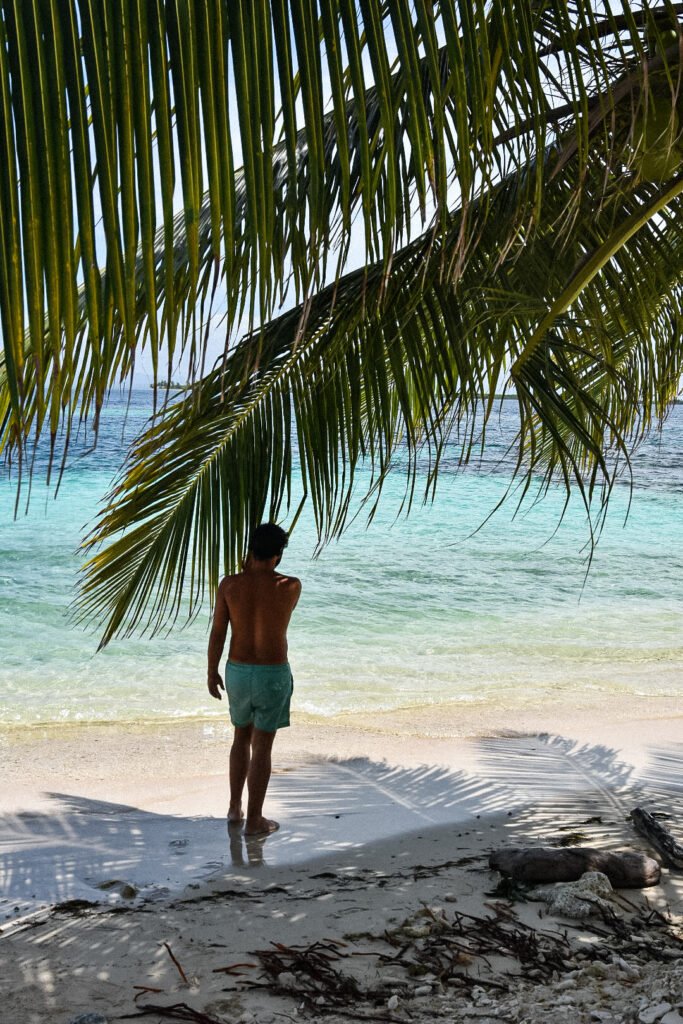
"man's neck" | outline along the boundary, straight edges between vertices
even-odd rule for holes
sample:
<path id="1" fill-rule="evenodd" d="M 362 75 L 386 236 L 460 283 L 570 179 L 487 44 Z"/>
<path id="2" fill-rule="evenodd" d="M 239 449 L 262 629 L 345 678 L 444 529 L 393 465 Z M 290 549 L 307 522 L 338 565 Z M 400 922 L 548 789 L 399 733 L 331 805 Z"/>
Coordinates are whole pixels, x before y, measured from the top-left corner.
<path id="1" fill-rule="evenodd" d="M 275 559 L 264 560 L 262 561 L 251 556 L 244 570 L 245 572 L 256 573 L 275 574 L 277 562 Z"/>

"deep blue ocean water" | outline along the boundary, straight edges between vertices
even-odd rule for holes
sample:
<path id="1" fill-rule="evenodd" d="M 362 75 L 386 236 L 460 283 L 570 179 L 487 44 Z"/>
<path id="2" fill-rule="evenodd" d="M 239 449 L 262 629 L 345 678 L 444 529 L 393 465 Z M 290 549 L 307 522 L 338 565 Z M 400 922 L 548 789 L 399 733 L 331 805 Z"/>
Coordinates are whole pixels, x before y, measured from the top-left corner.
<path id="1" fill-rule="evenodd" d="M 570 695 L 580 701 L 601 692 L 613 694 L 677 695 L 683 692 L 683 409 L 677 405 L 660 433 L 653 433 L 634 458 L 635 487 L 627 520 L 628 487 L 619 485 L 586 579 L 587 524 L 581 502 L 575 500 L 556 531 L 564 496 L 558 491 L 515 515 L 514 499 L 484 522 L 508 487 L 511 469 L 504 455 L 514 432 L 514 403 L 503 403 L 481 465 L 458 471 L 456 452 L 444 461 L 436 501 L 396 519 L 405 484 L 399 471 L 389 477 L 385 498 L 370 529 L 361 514 L 342 538 L 313 559 L 316 540 L 311 517 L 303 516 L 293 534 L 281 568 L 302 577 L 304 590 L 289 632 L 297 709 L 320 716 L 452 702 L 477 702 L 501 708 L 543 704 Z M 34 483 L 29 511 L 13 522 L 14 484 L 6 478 L 0 480 L 0 724 L 136 720 L 224 715 L 227 708 L 212 701 L 205 689 L 208 612 L 186 629 L 176 628 L 170 636 L 116 641 L 96 655 L 97 637 L 69 623 L 68 608 L 76 590 L 80 538 L 120 464 L 126 438 L 143 425 L 151 409 L 151 391 L 135 391 L 127 415 L 125 398 L 115 397 L 107 408 L 97 449 L 86 457 L 73 453 L 56 501 L 38 478 Z"/>

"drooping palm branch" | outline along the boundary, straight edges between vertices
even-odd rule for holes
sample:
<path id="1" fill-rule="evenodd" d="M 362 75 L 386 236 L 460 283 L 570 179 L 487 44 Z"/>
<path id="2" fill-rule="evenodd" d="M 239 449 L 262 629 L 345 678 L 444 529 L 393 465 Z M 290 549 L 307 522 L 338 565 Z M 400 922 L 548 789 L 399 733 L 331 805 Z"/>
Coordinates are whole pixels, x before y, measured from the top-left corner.
<path id="1" fill-rule="evenodd" d="M 529 18 L 526 4 L 462 4 L 462 25 L 454 5 L 445 4 L 436 21 L 431 3 L 419 3 L 414 17 L 406 0 L 363 0 L 359 11 L 354 0 L 209 0 L 124 0 L 115 8 L 104 0 L 46 0 L 33 4 L 0 2 L 1 198 L 0 306 L 11 411 L 8 440 L 17 445 L 48 416 L 53 433 L 67 410 L 98 411 L 115 374 L 130 375 L 137 349 L 147 341 L 155 367 L 163 346 L 170 362 L 197 329 L 217 266 L 224 285 L 228 334 L 248 305 L 249 319 L 267 320 L 291 280 L 298 300 L 319 286 L 332 244 L 343 258 L 357 206 L 368 258 L 386 262 L 410 229 L 414 196 L 424 214 L 430 202 L 443 213 L 454 179 L 463 195 L 472 193 L 475 174 L 492 174 L 494 131 L 508 125 L 494 94 L 516 76 L 515 110 L 541 137 L 540 76 L 515 23 Z M 558 18 L 569 32 L 570 21 L 557 1 Z M 174 210 L 178 191 L 183 204 L 180 216 Z M 235 149 L 241 149 L 241 168 L 235 169 Z M 323 93 L 323 76 L 329 78 L 329 98 Z M 390 47 L 382 27 L 394 33 Z"/>
<path id="2" fill-rule="evenodd" d="M 609 237 L 625 230 L 660 193 L 650 185 L 605 202 L 602 196 L 603 161 L 596 157 L 585 182 L 580 232 L 558 252 L 555 225 L 572 191 L 571 174 L 555 191 L 532 238 L 503 263 L 491 255 L 517 209 L 517 175 L 486 197 L 491 207 L 474 251 L 457 278 L 442 275 L 443 262 L 460 237 L 462 211 L 455 212 L 443 244 L 422 238 L 396 254 L 388 280 L 381 262 L 350 274 L 314 297 L 305 338 L 300 340 L 298 306 L 242 341 L 230 356 L 138 438 L 89 543 L 110 543 L 87 564 L 80 611 L 104 625 L 103 642 L 145 620 L 153 631 L 178 615 L 185 594 L 190 617 L 199 607 L 207 584 L 213 591 L 222 572 L 238 563 L 250 525 L 267 515 L 276 519 L 291 500 L 291 480 L 298 468 L 323 541 L 343 531 L 361 463 L 368 469 L 356 497 L 375 502 L 396 454 L 406 473 L 407 502 L 412 501 L 420 455 L 428 459 L 427 491 L 433 486 L 444 445 L 457 439 L 463 461 L 482 438 L 495 392 L 504 386 L 512 364 L 520 417 L 517 471 L 527 487 L 538 472 L 543 487 L 556 475 L 583 492 L 588 505 L 596 483 L 609 488 L 627 444 L 643 435 L 653 415 L 662 416 L 677 391 L 683 356 L 677 341 L 683 319 L 683 187 L 658 219 L 651 217 L 584 286 L 569 315 L 562 309 L 531 354 L 520 361 L 551 296 L 561 295 L 586 250 L 600 253 Z M 638 290 L 634 301 L 624 305 L 625 288 Z"/>
<path id="3" fill-rule="evenodd" d="M 113 380 L 130 378 L 139 349 L 149 345 L 156 373 L 162 353 L 172 362 L 188 346 L 201 377 L 209 308 L 219 285 L 227 308 L 226 337 L 247 318 L 246 336 L 183 402 L 165 410 L 141 441 L 91 541 L 111 543 L 88 565 L 82 609 L 106 623 L 105 639 L 148 616 L 154 628 L 178 610 L 185 585 L 194 609 L 206 583 L 237 562 L 248 527 L 267 507 L 276 515 L 291 487 L 295 442 L 322 538 L 343 528 L 357 463 L 366 454 L 379 485 L 401 438 L 412 469 L 421 442 L 431 446 L 436 467 L 443 442 L 506 382 L 518 395 L 521 417 L 518 470 L 559 476 L 586 493 L 614 476 L 607 452 L 637 437 L 674 396 L 679 372 L 680 274 L 680 181 L 673 166 L 679 149 L 680 5 L 650 3 L 637 12 L 579 0 L 441 0 L 326 0 L 124 0 L 119 21 L 104 0 L 43 0 L 35 6 L 0 0 L 0 83 L 3 105 L 0 172 L 0 297 L 5 361 L 0 388 L 1 443 L 20 452 L 30 432 L 70 424 L 73 414 L 96 417 Z M 361 270 L 348 270 L 349 245 L 355 229 L 361 244 Z M 289 285 L 298 303 L 292 311 L 271 319 Z M 645 159 L 656 146 L 667 151 L 653 173 L 644 174 Z M 174 214 L 176 164 L 183 209 Z M 235 139 L 241 144 L 243 167 L 235 171 Z M 661 108 L 668 102 L 670 129 L 661 128 Z"/>
<path id="4" fill-rule="evenodd" d="M 189 343 L 200 366 L 204 319 L 218 273 L 226 307 L 226 335 L 241 322 L 245 303 L 261 322 L 268 319 L 291 280 L 297 301 L 316 291 L 330 257 L 341 269 L 356 210 L 360 214 L 366 259 L 388 265 L 409 234 L 414 206 L 431 217 L 438 238 L 454 201 L 481 198 L 491 181 L 532 160 L 554 137 L 558 119 L 572 117 L 579 164 L 585 164 L 591 132 L 608 117 L 615 84 L 623 82 L 625 67 L 641 79 L 640 62 L 647 57 L 644 14 L 596 17 L 600 4 L 528 1 L 417 3 L 414 12 L 407 1 L 304 0 L 123 0 L 116 10 L 104 0 L 43 0 L 35 5 L 3 0 L 0 4 L 0 86 L 4 108 L 0 124 L 0 306 L 10 408 L 4 442 L 19 446 L 32 429 L 55 429 L 76 410 L 96 417 L 113 380 L 131 375 L 138 350 L 148 344 L 155 370 L 163 352 L 169 363 Z M 525 182 L 538 211 L 544 182 L 540 171 Z M 466 224 L 459 245 L 464 254 L 477 229 Z M 329 78 L 329 96 L 323 93 L 323 74 Z M 235 170 L 237 148 L 245 161 Z"/>

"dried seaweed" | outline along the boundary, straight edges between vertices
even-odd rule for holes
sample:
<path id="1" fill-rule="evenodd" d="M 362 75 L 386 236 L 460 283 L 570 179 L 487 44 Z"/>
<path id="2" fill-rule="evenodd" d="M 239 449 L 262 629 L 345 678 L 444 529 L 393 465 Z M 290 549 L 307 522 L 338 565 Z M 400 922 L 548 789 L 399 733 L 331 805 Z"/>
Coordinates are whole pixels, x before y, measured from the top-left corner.
<path id="1" fill-rule="evenodd" d="M 495 887 L 491 890 L 485 892 L 486 896 L 494 897 L 507 900 L 511 902 L 527 902 L 529 899 L 529 894 L 532 887 L 528 884 L 517 881 L 510 876 L 504 875 L 500 879 Z"/>
<path id="2" fill-rule="evenodd" d="M 73 899 L 56 904 L 52 909 L 52 914 L 66 914 L 74 916 L 84 916 L 90 912 L 100 910 L 102 905 L 97 902 L 83 899 Z"/>
<path id="3" fill-rule="evenodd" d="M 523 975 L 533 970 L 533 977 L 551 978 L 555 971 L 562 973 L 568 969 L 566 965 L 570 950 L 566 936 L 543 932 L 525 925 L 512 916 L 508 908 L 493 906 L 494 917 L 482 917 L 456 912 L 450 920 L 443 912 L 437 914 L 427 908 L 422 912 L 430 918 L 426 925 L 415 927 L 414 920 L 406 922 L 401 928 L 385 933 L 386 940 L 400 950 L 393 956 L 381 956 L 385 962 L 399 963 L 414 974 L 416 967 L 435 976 L 439 982 L 469 987 L 476 985 L 506 990 L 507 983 L 483 976 L 471 977 L 466 969 L 478 958 L 490 965 L 489 957 L 494 955 L 511 957 L 519 963 Z M 406 937 L 418 940 L 406 943 Z"/>
<path id="4" fill-rule="evenodd" d="M 154 1004 L 149 1003 L 139 1007 L 136 1013 L 123 1015 L 118 1019 L 132 1019 L 154 1014 L 160 1017 L 175 1020 L 189 1022 L 193 1024 L 225 1024 L 225 1022 L 215 1017 L 194 1009 L 185 1003 L 178 1003 L 170 1005 Z"/>
<path id="5" fill-rule="evenodd" d="M 281 943 L 273 943 L 270 949 L 254 951 L 250 954 L 258 958 L 266 978 L 266 986 L 281 992 L 291 991 L 283 979 L 291 976 L 296 982 L 295 995 L 317 1005 L 322 996 L 326 1004 L 342 1007 L 354 1002 L 368 998 L 368 992 L 363 990 L 355 978 L 336 969 L 332 963 L 349 955 L 344 948 L 345 944 L 335 940 L 319 941 L 307 946 L 287 946 Z"/>
<path id="6" fill-rule="evenodd" d="M 240 988 L 260 988 L 295 999 L 299 1010 L 319 1019 L 329 1012 L 354 1019 L 398 1024 L 406 1019 L 407 1001 L 427 991 L 462 990 L 470 999 L 479 987 L 505 996 L 521 979 L 547 984 L 591 961 L 612 962 L 616 952 L 642 963 L 643 959 L 666 962 L 681 958 L 683 935 L 670 917 L 646 903 L 643 909 L 629 903 L 636 912 L 626 919 L 613 912 L 605 913 L 601 922 L 581 921 L 580 930 L 592 932 L 599 941 L 575 944 L 567 931 L 560 933 L 526 925 L 517 918 L 513 906 L 499 902 L 486 904 L 490 914 L 482 916 L 425 907 L 398 927 L 377 935 L 364 935 L 364 945 L 381 944 L 381 948 L 360 950 L 334 938 L 296 947 L 274 942 L 269 948 L 250 952 L 253 961 L 236 962 L 213 969 L 235 980 Z M 199 1024 L 223 1024 L 215 1018 L 180 1002 L 169 1006 L 147 1003 L 128 1018 L 155 1014 L 159 1017 Z M 355 957 L 374 958 L 381 979 L 377 983 L 364 985 L 346 966 Z M 389 1012 L 391 996 L 399 996 L 405 1013 L 398 1015 Z M 259 969 L 260 977 L 246 977 Z"/>
<path id="7" fill-rule="evenodd" d="M 579 845 L 583 842 L 589 841 L 590 837 L 584 833 L 576 831 L 578 832 L 571 832 L 556 841 L 555 845 L 559 847 L 571 847 Z"/>
<path id="8" fill-rule="evenodd" d="M 264 978 L 247 984 L 294 996 L 316 1012 L 339 1010 L 352 1005 L 359 1009 L 362 1004 L 384 1005 L 388 997 L 395 993 L 411 996 L 417 978 L 428 973 L 438 983 L 467 988 L 479 986 L 506 992 L 510 986 L 505 976 L 494 978 L 478 973 L 473 977 L 468 971 L 476 959 L 488 964 L 490 955 L 504 955 L 514 958 L 530 976 L 550 978 L 554 972 L 567 970 L 569 948 L 567 938 L 540 932 L 517 921 L 506 907 L 493 908 L 494 916 L 481 918 L 457 912 L 450 919 L 425 908 L 421 913 L 428 918 L 427 924 L 415 929 L 408 920 L 401 928 L 385 933 L 382 939 L 397 950 L 393 953 L 379 952 L 349 953 L 342 943 L 330 940 L 305 946 L 287 946 L 274 942 L 269 949 L 252 951 L 251 955 L 259 960 Z M 337 962 L 352 955 L 374 956 L 379 968 L 401 966 L 406 972 L 406 981 L 400 982 L 394 978 L 366 988 L 352 975 L 341 970 Z M 220 969 L 230 974 L 240 964 Z"/>
<path id="9" fill-rule="evenodd" d="M 626 920 L 610 910 L 603 914 L 602 925 L 581 921 L 581 929 L 591 931 L 603 940 L 576 948 L 570 941 L 567 931 L 559 933 L 532 927 L 519 921 L 511 905 L 498 902 L 487 904 L 492 914 L 481 917 L 456 911 L 448 913 L 427 908 L 373 940 L 393 947 L 392 951 L 350 952 L 345 944 L 329 940 L 295 948 L 274 943 L 271 948 L 251 953 L 261 964 L 264 978 L 247 984 L 290 995 L 318 1014 L 353 1006 L 353 1015 L 360 1019 L 362 1006 L 385 1006 L 390 994 L 411 998 L 422 977 L 427 977 L 434 987 L 470 990 L 476 987 L 507 993 L 514 979 L 522 978 L 541 983 L 550 982 L 579 966 L 582 959 L 609 961 L 617 950 L 644 955 L 642 932 L 655 928 L 662 934 L 660 943 L 648 936 L 647 954 L 650 959 L 666 961 L 680 956 L 680 936 L 664 914 L 649 907 Z M 356 978 L 342 970 L 337 961 L 360 955 L 376 957 L 378 968 L 399 968 L 406 973 L 404 982 L 393 977 L 386 982 L 364 988 Z M 230 974 L 250 965 L 241 964 L 222 969 Z M 508 968 L 493 963 L 493 956 L 510 962 Z M 371 934 L 362 936 L 369 943 L 373 941 Z"/>

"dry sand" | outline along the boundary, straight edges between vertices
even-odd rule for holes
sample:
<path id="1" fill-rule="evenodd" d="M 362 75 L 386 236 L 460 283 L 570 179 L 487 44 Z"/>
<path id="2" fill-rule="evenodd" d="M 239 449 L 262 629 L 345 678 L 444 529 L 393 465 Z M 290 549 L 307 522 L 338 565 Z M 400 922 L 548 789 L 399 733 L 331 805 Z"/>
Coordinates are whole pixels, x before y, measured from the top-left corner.
<path id="1" fill-rule="evenodd" d="M 500 877 L 487 869 L 488 851 L 502 844 L 572 841 L 614 849 L 645 848 L 627 819 L 633 805 L 668 812 L 680 839 L 683 721 L 674 700 L 634 700 L 611 707 L 597 700 L 586 708 L 562 706 L 510 716 L 457 706 L 324 722 L 300 719 L 278 737 L 267 812 L 282 821 L 282 831 L 264 841 L 246 841 L 240 831 L 229 835 L 225 824 L 228 729 L 212 722 L 127 727 L 94 726 L 9 730 L 2 734 L 3 789 L 0 795 L 1 909 L 6 920 L 0 935 L 0 1019 L 4 1024 L 67 1023 L 80 1013 L 99 1012 L 110 1022 L 146 1003 L 183 1003 L 220 1021 L 349 1020 L 561 1020 L 674 1024 L 683 1000 L 683 979 L 676 935 L 683 918 L 683 875 L 666 870 L 658 887 L 614 899 L 615 921 L 579 925 L 544 915 L 542 902 L 511 902 L 492 894 Z M 470 947 L 458 969 L 463 984 L 441 984 L 432 970 L 420 975 L 380 959 L 405 947 L 404 959 L 429 959 L 437 945 L 451 942 L 464 913 L 569 937 L 562 966 L 533 977 L 534 963 L 476 951 L 476 924 L 467 925 Z M 343 981 L 307 996 L 308 973 L 283 953 L 284 979 L 269 978 L 257 951 L 330 941 L 347 942 L 331 965 Z M 241 961 L 254 964 L 240 977 L 220 970 Z"/>

